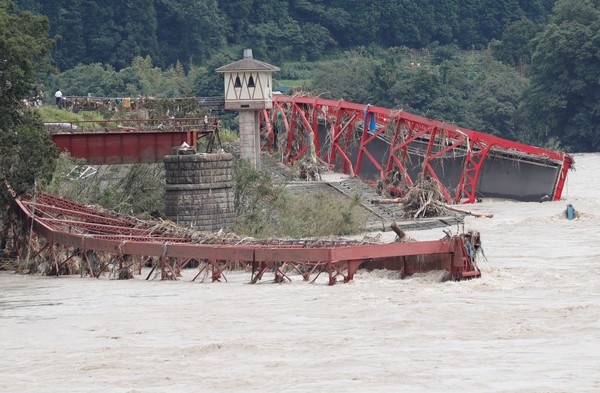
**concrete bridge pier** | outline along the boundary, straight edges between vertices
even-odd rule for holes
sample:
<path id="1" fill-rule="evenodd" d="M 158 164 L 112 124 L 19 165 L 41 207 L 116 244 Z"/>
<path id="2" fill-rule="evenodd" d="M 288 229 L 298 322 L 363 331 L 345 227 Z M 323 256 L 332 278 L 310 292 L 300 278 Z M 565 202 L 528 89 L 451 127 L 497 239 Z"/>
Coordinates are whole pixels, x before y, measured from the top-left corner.
<path id="1" fill-rule="evenodd" d="M 251 164 L 254 168 L 261 168 L 260 151 L 260 143 L 259 120 L 259 112 L 255 111 L 239 111 L 239 131 L 240 141 L 241 157 L 248 159 Z"/>

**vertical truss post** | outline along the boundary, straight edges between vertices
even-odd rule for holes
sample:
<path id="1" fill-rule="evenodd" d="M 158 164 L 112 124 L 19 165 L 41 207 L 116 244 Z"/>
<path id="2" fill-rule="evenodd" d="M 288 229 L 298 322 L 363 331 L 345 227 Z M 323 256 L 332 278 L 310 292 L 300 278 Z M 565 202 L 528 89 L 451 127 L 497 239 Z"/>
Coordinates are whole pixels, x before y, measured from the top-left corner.
<path id="1" fill-rule="evenodd" d="M 259 124 L 263 124 L 266 128 L 268 140 L 267 145 L 267 149 L 270 153 L 274 142 L 274 136 L 273 125 L 274 121 L 272 120 L 268 110 L 264 108 L 260 113 Z M 275 111 L 273 111 L 272 114 L 275 115 Z"/>
<path id="2" fill-rule="evenodd" d="M 455 202 L 459 203 L 462 196 L 466 196 L 467 200 L 464 203 L 474 203 L 476 200 L 477 188 L 477 184 L 482 166 L 489 151 L 491 146 L 483 144 L 481 141 L 475 140 L 470 140 L 469 149 L 461 178 L 455 198 Z"/>
<path id="3" fill-rule="evenodd" d="M 554 196 L 554 201 L 559 201 L 561 197 L 568 171 L 572 165 L 570 156 L 565 154 L 563 158 L 563 163 L 561 169 L 560 175 L 556 185 Z"/>

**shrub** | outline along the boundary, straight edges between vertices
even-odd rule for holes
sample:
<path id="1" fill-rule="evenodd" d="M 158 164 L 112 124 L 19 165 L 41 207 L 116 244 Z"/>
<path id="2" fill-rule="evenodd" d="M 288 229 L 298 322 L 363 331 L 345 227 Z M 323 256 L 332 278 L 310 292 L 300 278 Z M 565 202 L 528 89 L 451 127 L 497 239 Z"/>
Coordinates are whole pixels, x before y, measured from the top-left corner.
<path id="1" fill-rule="evenodd" d="M 349 199 L 339 195 L 331 195 L 320 192 L 314 195 L 303 194 L 299 195 L 289 192 L 285 187 L 285 183 L 275 184 L 267 171 L 258 171 L 252 168 L 247 161 L 239 161 L 234 167 L 235 199 L 235 205 L 237 217 L 235 232 L 242 235 L 264 238 L 274 237 L 281 238 L 291 237 L 297 238 L 349 235 L 364 232 L 366 219 L 364 210 L 360 207 L 360 199 L 358 195 L 353 198 Z"/>

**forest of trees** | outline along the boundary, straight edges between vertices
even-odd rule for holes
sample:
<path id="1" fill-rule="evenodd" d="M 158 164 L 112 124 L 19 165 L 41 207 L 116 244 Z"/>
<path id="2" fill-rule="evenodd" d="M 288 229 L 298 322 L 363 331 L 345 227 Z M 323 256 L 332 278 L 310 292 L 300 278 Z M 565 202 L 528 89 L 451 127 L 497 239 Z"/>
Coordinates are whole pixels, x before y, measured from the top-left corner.
<path id="1" fill-rule="evenodd" d="M 252 47 L 256 58 L 278 65 L 282 70 L 274 76 L 275 80 L 291 82 L 309 94 L 398 109 L 535 145 L 570 151 L 600 151 L 600 0 L 378 0 L 368 3 L 351 0 L 262 0 L 134 0 L 123 1 L 69 0 L 14 0 L 14 14 L 23 9 L 47 16 L 49 21 L 49 35 L 55 42 L 50 56 L 57 72 L 39 74 L 47 98 L 58 86 L 68 95 L 123 96 L 147 95 L 161 97 L 222 95 L 222 82 L 215 69 L 239 58 L 244 47 Z"/>
<path id="2" fill-rule="evenodd" d="M 376 0 L 369 2 L 353 0 L 160 0 L 13 0 L 19 9 L 28 10 L 48 16 L 51 26 L 49 35 L 59 37 L 52 56 L 62 72 L 79 64 L 100 63 L 109 65 L 118 70 L 129 65 L 136 56 L 150 56 L 157 66 L 164 67 L 180 62 L 201 65 L 214 54 L 229 47 L 252 47 L 256 56 L 266 61 L 277 62 L 305 59 L 311 61 L 330 54 L 331 50 L 345 50 L 360 46 L 370 46 L 423 48 L 434 42 L 443 45 L 453 44 L 463 49 L 483 49 L 493 39 L 499 39 L 508 24 L 526 18 L 536 23 L 545 23 L 555 0 Z"/>

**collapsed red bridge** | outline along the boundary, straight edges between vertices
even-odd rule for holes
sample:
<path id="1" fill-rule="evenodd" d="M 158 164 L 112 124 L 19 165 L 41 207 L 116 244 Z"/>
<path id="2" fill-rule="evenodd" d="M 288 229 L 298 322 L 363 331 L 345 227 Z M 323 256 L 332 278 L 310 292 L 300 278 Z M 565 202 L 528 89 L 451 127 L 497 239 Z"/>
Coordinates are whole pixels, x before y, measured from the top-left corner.
<path id="1" fill-rule="evenodd" d="M 458 280 L 481 276 L 475 260 L 480 244 L 479 235 L 472 233 L 446 237 L 437 241 L 401 242 L 386 244 L 365 244 L 357 241 L 341 240 L 284 240 L 260 241 L 253 239 L 222 239 L 213 234 L 187 232 L 183 234 L 166 226 L 158 225 L 79 204 L 47 194 L 42 194 L 34 198 L 15 198 L 16 208 L 22 218 L 23 232 L 36 234 L 37 238 L 25 236 L 17 248 L 20 259 L 52 260 L 54 274 L 70 273 L 78 263 L 80 272 L 96 277 L 111 270 L 141 273 L 142 266 L 153 265 L 148 278 L 156 271 L 161 273 L 161 277 L 177 279 L 179 271 L 192 263 L 199 264 L 198 276 L 204 271 L 209 272 L 213 282 L 225 279 L 224 272 L 235 267 L 240 267 L 251 273 L 251 283 L 260 280 L 265 273 L 273 273 L 276 280 L 291 279 L 291 273 L 296 272 L 306 281 L 315 281 L 321 273 L 327 273 L 329 284 L 351 281 L 360 267 L 372 269 L 383 268 L 398 270 L 404 275 L 435 270 L 447 270 L 451 279 Z"/>
<path id="2" fill-rule="evenodd" d="M 262 121 L 267 148 L 272 149 L 278 138 L 287 163 L 292 164 L 303 159 L 319 159 L 338 171 L 380 183 L 392 190 L 399 182 L 411 186 L 420 178 L 431 178 L 438 182 L 448 203 L 472 203 L 482 197 L 498 197 L 527 201 L 560 200 L 571 160 L 568 155 L 518 143 L 487 134 L 403 112 L 369 105 L 307 97 L 275 96 L 273 100 L 274 110 L 262 112 Z M 278 114 L 282 115 L 284 127 L 276 127 Z"/>

